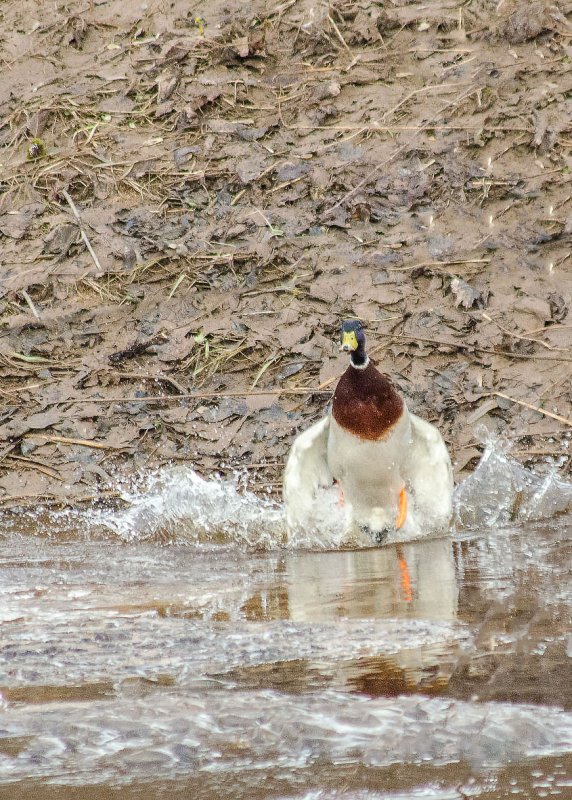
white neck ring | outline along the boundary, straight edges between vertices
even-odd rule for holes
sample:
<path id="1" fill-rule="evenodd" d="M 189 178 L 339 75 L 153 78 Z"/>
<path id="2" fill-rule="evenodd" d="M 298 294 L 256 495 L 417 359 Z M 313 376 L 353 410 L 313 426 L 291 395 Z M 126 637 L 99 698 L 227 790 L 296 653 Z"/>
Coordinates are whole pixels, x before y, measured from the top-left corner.
<path id="1" fill-rule="evenodd" d="M 350 361 L 351 365 L 355 368 L 360 370 L 364 369 L 369 365 L 370 361 L 369 357 L 367 355 L 366 358 L 363 364 L 356 364 L 352 361 Z"/>

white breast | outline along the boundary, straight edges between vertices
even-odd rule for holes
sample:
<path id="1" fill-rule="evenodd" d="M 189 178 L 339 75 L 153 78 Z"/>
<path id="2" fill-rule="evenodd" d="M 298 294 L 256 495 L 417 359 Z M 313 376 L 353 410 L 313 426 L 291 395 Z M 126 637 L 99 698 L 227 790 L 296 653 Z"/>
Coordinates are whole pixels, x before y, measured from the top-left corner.
<path id="1" fill-rule="evenodd" d="M 411 433 L 409 415 L 406 409 L 384 440 L 361 440 L 340 427 L 332 417 L 330 424 L 327 457 L 331 473 L 340 483 L 343 489 L 345 502 L 351 507 L 352 520 L 360 525 L 368 525 L 373 531 L 393 526 L 399 505 L 399 494 L 405 483 L 402 466 L 404 457 L 410 445 Z"/>

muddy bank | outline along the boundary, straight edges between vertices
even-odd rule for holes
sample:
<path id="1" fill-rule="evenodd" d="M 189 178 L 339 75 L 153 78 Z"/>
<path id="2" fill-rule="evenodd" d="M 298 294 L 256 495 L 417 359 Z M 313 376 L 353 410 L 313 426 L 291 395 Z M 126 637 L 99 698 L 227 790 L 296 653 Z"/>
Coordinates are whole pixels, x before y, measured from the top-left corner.
<path id="1" fill-rule="evenodd" d="M 6 506 L 113 496 L 116 477 L 178 461 L 190 461 L 202 472 L 245 469 L 251 489 L 279 491 L 281 467 L 294 432 L 322 415 L 334 379 L 345 368 L 334 344 L 341 316 L 358 316 L 366 323 L 370 350 L 407 396 L 412 409 L 440 425 L 460 473 L 471 469 L 482 450 L 483 431 L 504 435 L 521 461 L 551 461 L 569 473 L 572 273 L 571 266 L 571 3 L 504 2 L 495 16 L 487 3 L 335 3 L 326 8 L 310 2 L 189 3 L 59 2 L 50 15 L 40 16 L 36 2 L 3 3 L 0 152 L 0 377 L 0 501 Z"/>

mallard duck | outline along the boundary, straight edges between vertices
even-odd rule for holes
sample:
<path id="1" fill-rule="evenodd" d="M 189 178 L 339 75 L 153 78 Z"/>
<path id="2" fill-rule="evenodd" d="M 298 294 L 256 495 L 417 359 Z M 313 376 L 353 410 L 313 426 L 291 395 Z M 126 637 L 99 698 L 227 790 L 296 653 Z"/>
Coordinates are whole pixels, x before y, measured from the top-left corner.
<path id="1" fill-rule="evenodd" d="M 358 526 L 380 544 L 389 532 L 404 527 L 422 532 L 445 526 L 451 517 L 453 484 L 451 462 L 443 439 L 436 427 L 409 411 L 403 398 L 388 378 L 374 367 L 366 354 L 364 330 L 359 320 L 347 320 L 342 323 L 340 351 L 350 352 L 350 364 L 338 382 L 333 398 L 331 413 L 297 436 L 292 445 L 284 471 L 283 492 L 288 527 L 291 532 L 319 524 L 317 517 L 316 495 L 319 489 L 337 483 L 349 526 Z"/>

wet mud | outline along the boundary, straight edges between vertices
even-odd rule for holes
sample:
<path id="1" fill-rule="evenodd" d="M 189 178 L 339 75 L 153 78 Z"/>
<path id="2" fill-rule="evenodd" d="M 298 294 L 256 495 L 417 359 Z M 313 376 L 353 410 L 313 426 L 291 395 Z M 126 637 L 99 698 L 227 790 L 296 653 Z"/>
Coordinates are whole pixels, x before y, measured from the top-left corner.
<path id="1" fill-rule="evenodd" d="M 569 470 L 571 340 L 570 195 L 570 3 L 505 1 L 492 13 L 490 3 L 333 3 L 211 2 L 191 8 L 187 2 L 60 2 L 46 19 L 32 0 L 3 3 L 0 92 L 0 378 L 0 502 L 6 507 L 117 498 L 117 479 L 178 461 L 191 462 L 200 473 L 246 471 L 251 489 L 279 493 L 282 467 L 293 433 L 321 416 L 343 365 L 334 347 L 341 317 L 359 316 L 367 326 L 370 351 L 407 397 L 412 410 L 439 424 L 454 457 L 457 476 L 473 469 L 484 447 L 478 427 L 513 441 L 518 458 L 529 464 L 549 459 Z"/>

